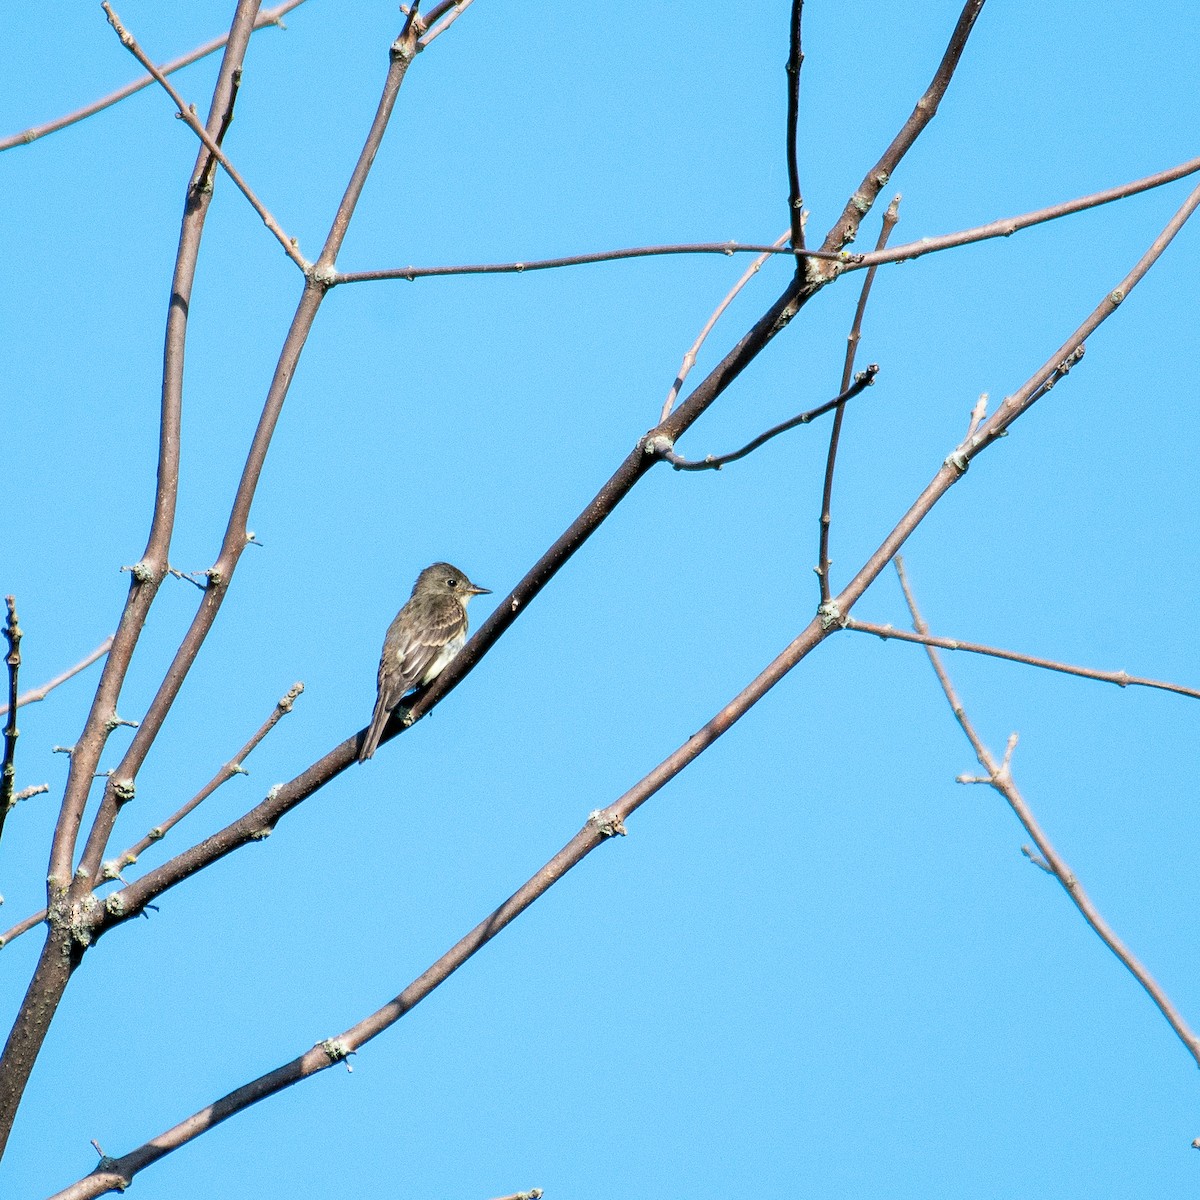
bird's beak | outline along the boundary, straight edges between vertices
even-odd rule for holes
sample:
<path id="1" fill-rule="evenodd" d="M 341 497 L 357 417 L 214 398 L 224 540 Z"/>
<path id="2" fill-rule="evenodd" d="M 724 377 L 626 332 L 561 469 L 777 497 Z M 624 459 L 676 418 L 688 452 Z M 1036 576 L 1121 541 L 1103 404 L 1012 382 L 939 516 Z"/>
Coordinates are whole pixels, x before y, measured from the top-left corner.
<path id="1" fill-rule="evenodd" d="M 468 590 L 470 595 L 476 595 L 491 594 L 491 589 L 482 588 L 470 583 Z"/>

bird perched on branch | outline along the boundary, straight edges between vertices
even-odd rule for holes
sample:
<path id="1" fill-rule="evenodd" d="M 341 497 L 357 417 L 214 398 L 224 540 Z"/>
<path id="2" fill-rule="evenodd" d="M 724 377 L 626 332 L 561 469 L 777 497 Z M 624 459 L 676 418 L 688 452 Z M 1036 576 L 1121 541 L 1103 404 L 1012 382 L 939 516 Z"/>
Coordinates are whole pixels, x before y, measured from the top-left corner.
<path id="1" fill-rule="evenodd" d="M 373 715 L 358 754 L 358 761 L 363 762 L 373 756 L 392 713 L 405 694 L 432 681 L 464 646 L 468 627 L 467 603 L 474 596 L 491 591 L 474 585 L 462 571 L 447 563 L 439 562 L 424 569 L 417 578 L 410 597 L 392 622 L 385 637 L 378 674 L 378 693 Z"/>

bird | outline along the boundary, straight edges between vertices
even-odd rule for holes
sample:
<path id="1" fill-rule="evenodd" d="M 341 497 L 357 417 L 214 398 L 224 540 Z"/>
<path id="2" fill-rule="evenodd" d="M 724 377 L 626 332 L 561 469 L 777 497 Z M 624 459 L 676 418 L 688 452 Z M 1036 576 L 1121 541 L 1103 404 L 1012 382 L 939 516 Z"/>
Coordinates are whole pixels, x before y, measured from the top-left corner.
<path id="1" fill-rule="evenodd" d="M 449 563 L 437 562 L 420 572 L 409 598 L 392 622 L 385 636 L 378 673 L 377 696 L 373 714 L 357 756 L 360 764 L 373 756 L 393 711 L 407 693 L 432 681 L 464 646 L 468 627 L 467 603 L 476 595 L 490 594 L 490 590 L 474 585 L 464 573 Z"/>

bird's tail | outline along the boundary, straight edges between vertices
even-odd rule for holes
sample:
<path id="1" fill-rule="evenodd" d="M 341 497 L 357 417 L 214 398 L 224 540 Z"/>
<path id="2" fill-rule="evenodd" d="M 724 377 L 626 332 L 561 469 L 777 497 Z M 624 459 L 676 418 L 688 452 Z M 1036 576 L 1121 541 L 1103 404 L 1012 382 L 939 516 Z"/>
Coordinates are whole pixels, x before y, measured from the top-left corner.
<path id="1" fill-rule="evenodd" d="M 372 757 L 378 746 L 392 711 L 385 703 L 383 695 L 377 698 L 372 718 L 364 736 L 358 755 L 357 761 L 361 763 Z"/>

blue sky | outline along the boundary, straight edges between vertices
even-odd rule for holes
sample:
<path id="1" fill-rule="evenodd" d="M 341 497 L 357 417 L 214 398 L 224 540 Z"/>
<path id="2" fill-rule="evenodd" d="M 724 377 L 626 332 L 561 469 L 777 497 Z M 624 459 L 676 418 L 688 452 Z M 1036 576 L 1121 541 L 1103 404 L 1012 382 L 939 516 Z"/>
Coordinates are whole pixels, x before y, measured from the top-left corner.
<path id="1" fill-rule="evenodd" d="M 1162 1018 L 1053 882 L 1019 854 L 1027 838 L 997 794 L 953 782 L 976 767 L 920 649 L 845 633 L 828 641 L 709 751 L 442 988 L 355 1059 L 239 1116 L 138 1177 L 139 1197 L 324 1195 L 490 1197 L 540 1185 L 550 1200 L 613 1196 L 1194 1196 L 1200 1077 Z M 385 1003 L 743 687 L 811 620 L 826 418 L 717 473 L 651 472 L 432 718 L 311 798 L 268 838 L 164 895 L 158 911 L 105 937 L 67 990 L 0 1172 L 4 1195 L 46 1195 L 92 1169 L 91 1137 L 116 1156 Z M 685 350 L 748 260 L 653 259 L 518 276 L 349 285 L 330 294 L 303 355 L 253 508 L 253 546 L 117 829 L 118 850 L 173 810 L 235 752 L 297 678 L 308 690 L 235 779 L 142 861 L 149 867 L 234 818 L 369 720 L 381 636 L 422 566 L 445 557 L 496 593 L 472 606 L 477 625 L 590 499 L 656 417 Z M 789 5 L 555 5 L 531 12 L 480 0 L 413 65 L 339 262 L 342 269 L 519 259 L 675 241 L 771 241 L 787 226 L 783 86 Z M 112 632 L 150 522 L 164 311 L 194 141 L 158 89 L 0 159 L 5 240 L 2 593 L 16 593 L 25 634 L 23 682 L 49 679 Z M 934 632 L 1197 686 L 1196 414 L 1190 381 L 1200 232 L 1191 225 L 1091 342 L 1084 363 L 976 463 L 905 548 L 910 574 Z M 1121 183 L 1195 156 L 1200 12 L 1180 2 L 1097 16 L 1096 5 L 990 1 L 939 113 L 883 194 L 904 193 L 895 243 L 946 232 Z M 880 380 L 849 409 L 834 498 L 834 581 L 849 579 L 960 440 L 976 397 L 1014 392 L 1134 263 L 1192 186 L 1186 181 L 1057 223 L 879 272 L 859 360 L 881 364 Z M 1194 1023 L 1200 1016 L 1191 916 L 1200 904 L 1195 802 L 1197 702 L 957 655 L 947 661 L 969 712 L 994 750 L 1019 730 L 1014 774 L 1043 826 L 1110 920 Z M 252 42 L 227 152 L 313 259 L 370 122 L 400 19 L 393 5 L 310 1 Z M 179 519 L 170 557 L 181 571 L 210 566 L 301 280 L 241 197 L 222 178 L 206 230 L 189 331 Z M 900 126 L 934 70 L 960 6 L 807 3 L 799 165 L 815 241 Z M 127 81 L 137 68 L 91 5 L 0 13 L 0 135 L 49 119 Z M 724 451 L 835 393 L 858 284 L 851 275 L 823 292 L 679 443 L 691 458 Z M 41 906 L 55 801 L 97 677 L 94 669 L 22 713 L 18 785 L 52 785 L 11 814 L 0 850 L 4 926 Z M 156 600 L 119 708 L 139 718 L 196 606 L 196 589 L 170 580 Z M 154 58 L 171 58 L 219 31 L 233 5 L 121 2 L 117 11 Z M 767 266 L 708 341 L 691 379 L 699 381 L 780 291 L 789 268 Z M 41 942 L 35 931 L 0 952 L 3 1026 L 16 1010 Z M 905 623 L 903 601 L 888 573 L 855 610 L 864 619 Z M 206 111 L 216 58 L 173 77 L 185 97 Z M 103 767 L 129 743 L 117 730 Z"/>

